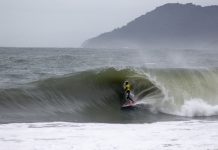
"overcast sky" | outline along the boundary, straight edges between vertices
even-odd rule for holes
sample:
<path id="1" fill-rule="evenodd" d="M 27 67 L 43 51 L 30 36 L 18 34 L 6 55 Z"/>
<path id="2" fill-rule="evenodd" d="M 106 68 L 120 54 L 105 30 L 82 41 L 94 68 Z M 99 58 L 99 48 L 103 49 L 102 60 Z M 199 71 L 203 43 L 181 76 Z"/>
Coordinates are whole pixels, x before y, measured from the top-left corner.
<path id="1" fill-rule="evenodd" d="M 218 5 L 218 0 L 143 0 L 0 0 L 0 46 L 35 47 L 79 47 L 83 41 L 104 32 L 110 31 L 115 28 L 120 27 L 139 16 L 145 14 L 145 13 L 154 9 L 158 6 L 168 3 L 187 3 L 192 2 L 192 3 L 205 6 L 210 5 Z"/>

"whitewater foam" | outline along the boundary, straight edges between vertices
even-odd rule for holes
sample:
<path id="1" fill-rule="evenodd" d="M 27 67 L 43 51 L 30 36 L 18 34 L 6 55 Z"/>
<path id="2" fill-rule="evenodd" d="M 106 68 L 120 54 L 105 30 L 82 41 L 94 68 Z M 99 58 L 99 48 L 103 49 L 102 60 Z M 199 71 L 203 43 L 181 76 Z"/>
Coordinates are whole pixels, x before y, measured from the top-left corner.
<path id="1" fill-rule="evenodd" d="M 168 150 L 203 150 L 207 149 L 214 150 L 218 148 L 218 135 L 217 128 L 218 124 L 217 122 L 192 120 L 193 121 L 164 122 L 160 122 L 149 124 L 88 124 L 60 122 L 40 123 L 32 123 L 10 124 L 0 125 L 0 144 L 1 150 L 49 150 L 47 149 L 58 150 L 97 150 L 101 149 L 110 150 L 115 150 L 113 149 L 122 150 L 122 149 L 129 150 L 155 150 L 159 149 Z"/>
<path id="2" fill-rule="evenodd" d="M 218 105 L 211 105 L 206 102 L 206 101 L 199 98 L 192 98 L 194 99 L 186 100 L 184 104 L 184 105 L 181 106 L 181 110 L 175 114 L 182 116 L 194 117 L 197 116 L 209 116 L 218 115 Z"/>
<path id="3" fill-rule="evenodd" d="M 150 103 L 153 109 L 159 112 L 174 115 L 189 117 L 193 117 L 197 116 L 206 117 L 218 115 L 218 108 L 217 93 L 218 87 L 216 83 L 218 82 L 217 74 L 215 70 L 210 70 L 206 69 L 200 70 L 171 69 L 167 70 L 165 69 L 160 72 L 156 72 L 151 70 L 145 73 L 150 82 L 152 82 L 154 86 L 158 87 L 160 90 L 159 94 L 150 92 L 142 101 L 145 103 Z"/>

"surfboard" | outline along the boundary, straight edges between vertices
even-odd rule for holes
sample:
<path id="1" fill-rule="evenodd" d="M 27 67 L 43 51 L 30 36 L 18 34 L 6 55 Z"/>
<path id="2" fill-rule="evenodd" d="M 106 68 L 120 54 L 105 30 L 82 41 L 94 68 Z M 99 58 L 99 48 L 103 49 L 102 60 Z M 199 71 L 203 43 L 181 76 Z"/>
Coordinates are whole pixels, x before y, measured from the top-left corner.
<path id="1" fill-rule="evenodd" d="M 125 103 L 120 107 L 123 109 L 134 108 L 136 104 L 136 102 L 131 103 L 129 102 Z"/>

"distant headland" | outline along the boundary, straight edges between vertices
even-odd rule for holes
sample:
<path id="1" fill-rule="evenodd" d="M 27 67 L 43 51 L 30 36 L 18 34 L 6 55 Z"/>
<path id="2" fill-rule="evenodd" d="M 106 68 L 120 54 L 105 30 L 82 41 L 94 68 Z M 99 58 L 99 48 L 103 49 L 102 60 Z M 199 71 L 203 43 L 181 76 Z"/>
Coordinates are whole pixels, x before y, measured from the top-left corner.
<path id="1" fill-rule="evenodd" d="M 208 6 L 204 7 L 190 3 L 187 4 L 171 3 L 158 7 L 152 11 L 145 14 L 128 23 L 128 24 L 120 28 L 115 29 L 110 32 L 104 33 L 96 37 L 90 39 L 86 41 L 82 45 L 82 47 L 89 48 L 131 48 L 135 49 L 140 48 L 149 48 L 153 49 L 166 48 L 218 48 L 218 6 Z"/>

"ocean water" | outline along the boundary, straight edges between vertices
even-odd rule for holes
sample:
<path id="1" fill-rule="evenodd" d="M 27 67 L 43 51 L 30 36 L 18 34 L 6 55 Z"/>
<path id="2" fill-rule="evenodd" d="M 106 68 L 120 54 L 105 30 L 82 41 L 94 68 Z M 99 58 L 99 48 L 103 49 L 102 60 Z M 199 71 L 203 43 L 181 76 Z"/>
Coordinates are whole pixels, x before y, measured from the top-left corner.
<path id="1" fill-rule="evenodd" d="M 123 49 L 90 49 L 68 48 L 0 48 L 0 145 L 5 149 L 80 149 L 87 149 L 91 144 L 91 149 L 134 149 L 130 144 L 125 145 L 124 135 L 129 142 L 133 134 L 135 138 L 141 138 L 132 143 L 138 144 L 135 149 L 154 149 L 158 148 L 165 149 L 218 149 L 218 145 L 214 141 L 218 140 L 218 134 L 215 135 L 218 118 L 218 50 L 171 50 L 165 49 L 157 50 L 141 49 L 137 50 Z M 133 92 L 137 101 L 137 105 L 134 109 L 128 110 L 121 110 L 120 107 L 124 101 L 122 85 L 126 79 L 133 85 Z M 199 142 L 191 138 L 191 136 L 198 136 L 205 133 L 206 142 L 203 137 Z M 88 138 L 90 135 L 84 133 L 89 133 L 93 135 L 93 140 L 89 140 L 87 145 L 83 145 L 84 138 Z M 158 142 L 151 142 L 159 134 L 163 139 L 157 138 Z M 148 140 L 147 131 L 151 136 L 149 142 L 145 143 L 143 139 Z M 174 129 L 176 134 L 180 134 L 182 137 L 172 136 Z M 116 136 L 112 141 L 106 142 L 112 135 Z M 194 143 L 183 144 L 181 139 Z M 42 134 L 45 132 L 52 135 L 52 138 Z M 125 134 L 114 134 L 122 130 Z M 168 131 L 168 134 L 162 134 L 163 130 Z M 195 127 L 202 131 L 196 132 Z M 49 145 L 44 144 L 50 139 Z M 93 131 L 100 130 L 102 134 Z M 207 126 L 212 129 L 207 131 Z M 57 132 L 64 131 L 61 135 Z M 120 140 L 121 144 L 115 143 Z M 70 140 L 75 142 L 70 144 Z M 113 131 L 109 132 L 111 127 Z M 41 143 L 41 146 L 36 146 Z"/>

